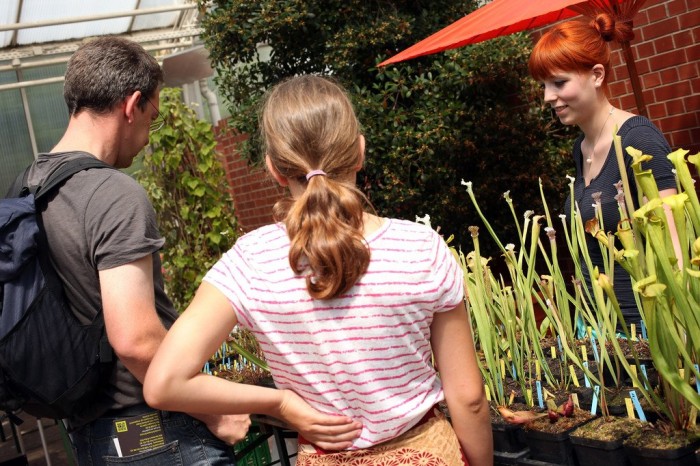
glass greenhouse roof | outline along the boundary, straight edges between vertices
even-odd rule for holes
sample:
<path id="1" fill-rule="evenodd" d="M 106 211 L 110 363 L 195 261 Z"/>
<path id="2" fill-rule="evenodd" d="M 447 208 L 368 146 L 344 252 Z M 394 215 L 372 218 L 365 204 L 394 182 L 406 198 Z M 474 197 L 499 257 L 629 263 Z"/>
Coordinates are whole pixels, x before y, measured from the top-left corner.
<path id="1" fill-rule="evenodd" d="M 139 43 L 165 65 L 173 57 L 186 57 L 185 61 L 168 74 L 172 80 L 186 81 L 202 54 L 199 37 L 198 10 L 195 0 L 0 0 L 0 196 L 4 193 L 18 171 L 29 163 L 38 153 L 50 150 L 62 134 L 68 121 L 68 117 L 62 93 L 66 64 L 71 55 L 86 38 L 107 35 L 123 36 Z M 202 72 L 197 72 L 194 77 L 201 79 Z M 193 50 L 198 53 L 185 54 Z"/>
<path id="2" fill-rule="evenodd" d="M 182 36 L 184 31 L 196 24 L 196 4 L 191 0 L 123 0 L 112 2 L 101 0 L 1 0 L 0 5 L 0 61 L 57 53 L 73 52 L 70 46 L 65 50 L 66 42 L 77 42 L 87 37 L 111 34 L 128 35 L 141 42 L 172 40 Z"/>

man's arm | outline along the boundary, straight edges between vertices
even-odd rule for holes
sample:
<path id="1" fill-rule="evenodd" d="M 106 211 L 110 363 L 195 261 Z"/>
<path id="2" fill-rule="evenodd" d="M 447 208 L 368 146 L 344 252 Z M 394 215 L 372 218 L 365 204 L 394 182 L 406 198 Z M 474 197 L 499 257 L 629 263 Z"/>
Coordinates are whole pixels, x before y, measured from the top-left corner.
<path id="1" fill-rule="evenodd" d="M 116 354 L 129 371 L 142 383 L 151 360 L 167 331 L 161 322 L 156 312 L 152 269 L 153 263 L 150 255 L 130 263 L 99 272 L 104 317 L 108 338 Z"/>
<path id="2" fill-rule="evenodd" d="M 142 383 L 150 363 L 167 332 L 156 311 L 152 270 L 153 264 L 152 257 L 148 255 L 133 262 L 99 272 L 100 285 L 105 323 L 109 341 L 117 356 L 131 373 Z M 212 433 L 223 441 L 232 444 L 244 438 L 250 424 L 248 415 L 230 415 L 226 416 L 190 414 L 206 424 Z"/>

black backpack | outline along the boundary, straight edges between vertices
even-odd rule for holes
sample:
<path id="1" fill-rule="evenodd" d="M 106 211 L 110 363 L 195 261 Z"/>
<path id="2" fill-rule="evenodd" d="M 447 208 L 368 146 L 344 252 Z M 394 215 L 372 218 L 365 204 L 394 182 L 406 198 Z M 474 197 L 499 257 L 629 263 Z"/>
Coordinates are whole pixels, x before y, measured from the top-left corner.
<path id="1" fill-rule="evenodd" d="M 51 263 L 48 244 L 41 220 L 41 214 L 51 193 L 58 189 L 64 181 L 79 171 L 94 168 L 114 168 L 96 159 L 82 158 L 65 162 L 41 186 L 29 188 L 27 184 L 28 169 L 18 177 L 5 199 L 0 200 L 0 409 L 10 413 L 21 409 L 32 416 L 59 419 L 70 417 L 80 405 L 89 401 L 97 392 L 112 367 L 113 352 L 107 341 L 102 310 L 90 324 L 82 326 L 68 306 L 62 283 Z"/>

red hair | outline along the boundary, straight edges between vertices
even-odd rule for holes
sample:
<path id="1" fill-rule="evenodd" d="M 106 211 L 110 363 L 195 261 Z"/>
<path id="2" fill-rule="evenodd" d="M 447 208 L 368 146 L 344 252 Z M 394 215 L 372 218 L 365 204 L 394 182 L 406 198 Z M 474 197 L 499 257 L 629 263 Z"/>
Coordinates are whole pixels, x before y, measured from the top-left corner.
<path id="1" fill-rule="evenodd" d="M 610 74 L 610 50 L 607 42 L 614 40 L 622 42 L 631 40 L 634 36 L 631 23 L 624 21 L 617 21 L 610 15 L 602 12 L 589 22 L 578 20 L 567 21 L 554 26 L 543 35 L 532 50 L 528 65 L 530 74 L 536 80 L 540 81 L 551 77 L 558 71 L 570 72 L 575 71 L 587 71 L 597 64 L 601 64 L 605 68 L 606 76 Z"/>

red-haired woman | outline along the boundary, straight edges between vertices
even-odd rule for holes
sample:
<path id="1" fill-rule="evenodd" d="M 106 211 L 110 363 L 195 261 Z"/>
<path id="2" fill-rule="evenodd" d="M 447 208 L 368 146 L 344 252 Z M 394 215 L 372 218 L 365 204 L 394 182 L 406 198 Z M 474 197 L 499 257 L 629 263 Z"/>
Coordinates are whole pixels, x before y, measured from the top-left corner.
<path id="1" fill-rule="evenodd" d="M 609 41 L 629 41 L 634 37 L 629 23 L 616 20 L 608 14 L 599 14 L 595 19 L 588 21 L 572 20 L 554 26 L 543 35 L 535 46 L 529 60 L 530 74 L 543 85 L 545 103 L 549 104 L 564 125 L 578 125 L 582 133 L 575 141 L 573 151 L 576 173 L 574 184 L 574 201 L 580 210 L 583 222 L 596 217 L 594 195 L 600 194 L 601 214 L 605 231 L 616 231 L 620 216 L 616 196 L 618 191 L 615 185 L 621 178 L 613 143 L 614 132 L 621 137 L 626 168 L 633 199 L 637 201 L 637 190 L 630 164 L 632 160 L 625 149 L 630 146 L 652 156 L 652 160 L 643 164 L 644 168 L 652 171 L 662 198 L 676 193 L 676 182 L 671 163 L 666 156 L 672 151 L 662 133 L 648 119 L 614 107 L 608 100 L 608 82 L 611 71 Z M 614 273 L 614 289 L 627 326 L 640 323 L 641 318 L 632 290 L 630 276 L 616 263 Z M 586 241 L 593 265 L 603 271 L 603 256 L 595 238 L 587 234 Z M 667 210 L 670 231 L 677 257 L 681 257 L 673 220 Z M 570 195 L 566 201 L 564 214 L 571 213 L 572 200 Z M 584 277 L 589 281 L 589 272 L 583 263 Z"/>

